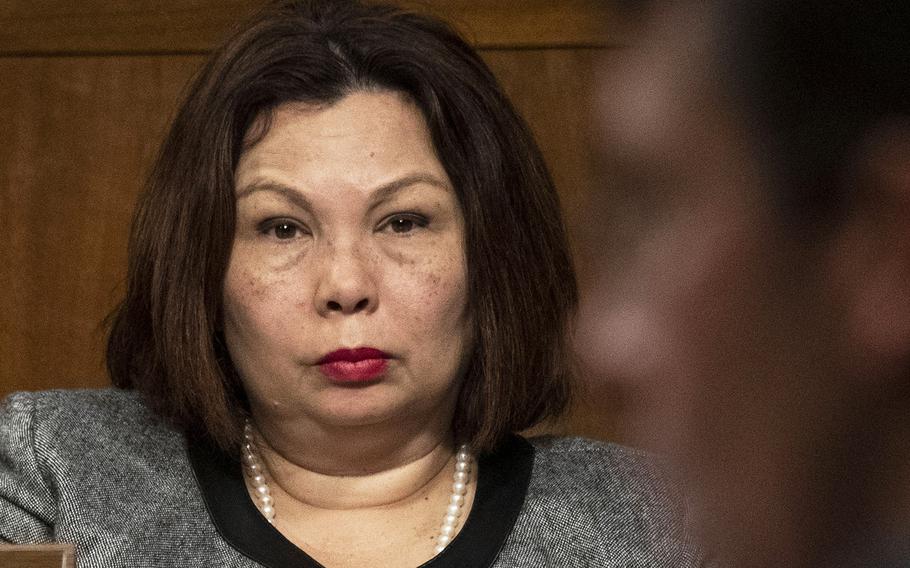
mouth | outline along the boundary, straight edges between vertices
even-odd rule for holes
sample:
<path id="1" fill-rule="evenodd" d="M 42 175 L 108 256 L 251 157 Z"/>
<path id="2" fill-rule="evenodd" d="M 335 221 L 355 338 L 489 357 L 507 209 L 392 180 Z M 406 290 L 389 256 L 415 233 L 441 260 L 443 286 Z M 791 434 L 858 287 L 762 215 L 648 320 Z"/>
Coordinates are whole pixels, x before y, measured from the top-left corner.
<path id="1" fill-rule="evenodd" d="M 318 364 L 322 373 L 334 382 L 349 384 L 372 382 L 380 379 L 387 369 L 390 356 L 379 349 L 364 347 L 353 349 L 341 349 L 330 352 L 319 360 Z"/>

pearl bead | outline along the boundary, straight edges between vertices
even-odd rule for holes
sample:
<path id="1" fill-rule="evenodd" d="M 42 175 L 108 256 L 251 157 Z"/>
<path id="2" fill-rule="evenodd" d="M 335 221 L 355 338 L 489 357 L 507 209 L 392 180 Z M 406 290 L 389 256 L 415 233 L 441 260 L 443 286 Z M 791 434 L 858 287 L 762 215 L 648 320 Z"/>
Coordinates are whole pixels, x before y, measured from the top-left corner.
<path id="1" fill-rule="evenodd" d="M 258 494 L 256 495 L 262 496 L 270 494 L 269 489 L 266 485 L 257 485 L 254 490 Z"/>
<path id="2" fill-rule="evenodd" d="M 254 485 L 261 485 L 266 483 L 266 478 L 260 473 L 251 477 L 251 480 Z"/>
<path id="3" fill-rule="evenodd" d="M 273 505 L 273 499 L 270 494 L 267 493 L 267 494 L 259 496 L 259 500 L 262 506 L 269 506 Z"/>
<path id="4" fill-rule="evenodd" d="M 470 471 L 470 463 L 465 461 L 459 461 L 455 463 L 455 468 L 457 472 L 466 472 Z"/>
<path id="5" fill-rule="evenodd" d="M 447 506 L 446 515 L 451 515 L 457 517 L 461 516 L 461 507 L 457 505 L 451 504 Z"/>
<path id="6" fill-rule="evenodd" d="M 465 472 L 459 471 L 454 474 L 454 479 L 456 482 L 465 483 L 468 481 L 468 474 Z"/>
<path id="7" fill-rule="evenodd" d="M 452 488 L 453 493 L 460 495 L 465 495 L 467 487 L 464 482 L 457 481 L 453 483 Z"/>
<path id="8" fill-rule="evenodd" d="M 453 526 L 457 524 L 458 520 L 458 516 L 449 514 L 447 514 L 444 518 L 443 524 L 445 525 L 449 525 Z"/>
<path id="9" fill-rule="evenodd" d="M 451 525 L 443 525 L 440 530 L 441 535 L 445 536 L 450 537 L 454 534 L 455 530 L 455 527 Z"/>
<path id="10" fill-rule="evenodd" d="M 257 461 L 256 463 L 252 463 L 247 465 L 247 468 L 251 474 L 255 476 L 256 475 L 261 473 L 262 471 L 262 466 Z"/>
<path id="11" fill-rule="evenodd" d="M 447 544 L 451 541 L 451 537 L 443 534 L 444 535 L 440 535 L 437 539 L 437 543 L 443 546 Z"/>
<path id="12" fill-rule="evenodd" d="M 450 496 L 450 503 L 456 505 L 461 506 L 463 505 L 465 501 L 465 497 L 461 495 L 454 494 Z"/>

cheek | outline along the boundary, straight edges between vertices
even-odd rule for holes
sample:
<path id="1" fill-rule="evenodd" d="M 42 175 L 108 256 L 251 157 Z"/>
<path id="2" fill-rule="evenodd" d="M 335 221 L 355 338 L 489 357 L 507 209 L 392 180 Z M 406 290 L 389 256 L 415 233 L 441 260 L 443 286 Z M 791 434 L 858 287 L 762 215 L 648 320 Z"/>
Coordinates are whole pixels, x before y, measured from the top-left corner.
<path id="1" fill-rule="evenodd" d="M 287 307 L 298 301 L 299 287 L 292 286 L 294 279 L 285 271 L 265 270 L 239 258 L 232 260 L 226 275 L 223 290 L 223 300 L 226 338 L 232 349 L 242 345 L 245 349 L 257 338 L 266 337 L 287 327 L 279 323 L 288 317 L 290 311 Z"/>
<path id="2" fill-rule="evenodd" d="M 450 255 L 439 253 L 399 265 L 396 270 L 389 271 L 385 280 L 385 296 L 389 301 L 391 309 L 402 315 L 409 315 L 410 320 L 407 324 L 413 336 L 436 337 L 443 334 L 447 337 L 461 332 L 465 324 L 467 308 L 467 289 L 465 263 L 462 255 Z"/>

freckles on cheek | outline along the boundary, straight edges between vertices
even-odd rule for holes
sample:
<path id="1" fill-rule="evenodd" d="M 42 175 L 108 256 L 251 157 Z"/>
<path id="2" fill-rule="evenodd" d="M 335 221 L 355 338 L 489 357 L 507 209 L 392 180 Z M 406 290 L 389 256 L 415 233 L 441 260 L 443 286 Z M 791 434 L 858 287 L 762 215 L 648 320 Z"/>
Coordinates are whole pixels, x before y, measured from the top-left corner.
<path id="1" fill-rule="evenodd" d="M 467 286 L 464 256 L 450 251 L 460 248 L 460 243 L 447 243 L 437 243 L 432 251 L 423 250 L 386 257 L 384 263 L 385 275 L 382 279 L 385 284 L 385 293 L 380 295 L 392 300 L 393 309 L 404 318 L 399 322 L 407 327 L 409 335 L 426 338 L 430 335 L 436 336 L 441 333 L 449 334 L 449 327 L 460 328 L 464 326 L 467 309 Z"/>
<path id="2" fill-rule="evenodd" d="M 256 303 L 256 298 L 262 296 L 262 291 L 256 285 L 255 279 L 246 275 L 232 275 L 227 279 L 224 290 L 224 314 L 228 332 L 237 335 L 249 331 L 252 320 L 252 308 Z"/>
<path id="3" fill-rule="evenodd" d="M 456 274 L 431 270 L 421 274 L 422 302 L 432 312 L 443 318 L 450 318 L 454 321 L 460 321 L 466 315 L 467 301 L 466 284 L 464 276 L 460 271 L 452 271 Z"/>
<path id="4" fill-rule="evenodd" d="M 280 313 L 277 307 L 281 302 L 276 292 L 282 289 L 275 282 L 253 271 L 238 271 L 228 278 L 225 288 L 225 316 L 228 322 L 235 326 L 235 331 L 248 334 L 252 333 L 261 328 L 261 322 L 269 318 L 271 312 Z"/>

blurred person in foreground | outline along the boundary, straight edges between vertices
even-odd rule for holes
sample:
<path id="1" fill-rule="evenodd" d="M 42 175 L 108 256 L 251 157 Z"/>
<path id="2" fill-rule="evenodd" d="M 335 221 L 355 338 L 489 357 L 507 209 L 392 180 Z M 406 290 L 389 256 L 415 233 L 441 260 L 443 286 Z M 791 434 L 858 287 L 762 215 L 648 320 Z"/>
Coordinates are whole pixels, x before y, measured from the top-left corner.
<path id="1" fill-rule="evenodd" d="M 693 511 L 705 543 L 732 566 L 910 566 L 910 26 L 910 2 L 794 2 L 681 2 L 646 11 L 644 40 L 600 79 L 599 137 L 611 189 L 600 196 L 592 244 L 611 244 L 583 303 L 579 342 L 588 363 L 626 390 L 632 403 L 634 434 L 671 457 L 692 489 Z"/>

